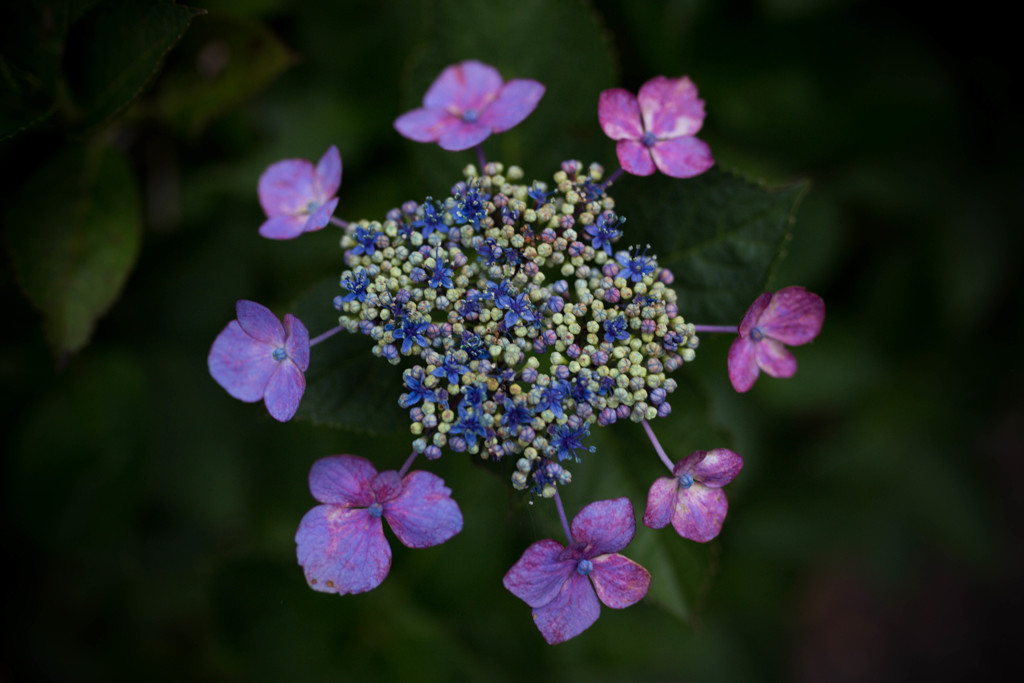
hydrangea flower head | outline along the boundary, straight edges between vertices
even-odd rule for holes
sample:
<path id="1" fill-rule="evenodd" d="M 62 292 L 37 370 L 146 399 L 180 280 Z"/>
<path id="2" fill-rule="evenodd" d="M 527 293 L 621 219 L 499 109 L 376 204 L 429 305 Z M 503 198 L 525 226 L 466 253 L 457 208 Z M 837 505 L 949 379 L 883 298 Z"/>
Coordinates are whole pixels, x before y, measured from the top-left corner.
<path id="1" fill-rule="evenodd" d="M 680 536 L 699 542 L 708 542 L 718 535 L 728 509 L 728 502 L 722 487 L 731 482 L 742 468 L 743 462 L 742 457 L 728 449 L 720 448 L 707 451 L 697 451 L 677 463 L 672 471 L 673 477 L 659 477 L 650 488 L 643 523 L 650 528 L 659 529 L 670 523 Z"/>
<path id="2" fill-rule="evenodd" d="M 630 543 L 636 531 L 633 508 L 628 498 L 593 502 L 583 508 L 574 518 L 571 525 L 572 545 L 565 547 L 553 539 L 542 540 L 530 546 L 502 580 L 505 587 L 533 609 L 533 619 L 548 644 L 556 644 L 571 639 L 591 626 L 599 618 L 601 602 L 614 609 L 625 608 L 637 602 L 646 595 L 650 582 L 650 575 L 644 567 L 617 553 Z"/>
<path id="3" fill-rule="evenodd" d="M 301 321 L 291 314 L 286 314 L 282 324 L 269 309 L 256 302 L 240 300 L 236 304 L 237 319 L 230 322 L 215 339 L 208 356 L 208 365 L 211 375 L 231 396 L 246 402 L 264 401 L 271 416 L 282 422 L 290 420 L 295 413 L 305 390 L 304 372 L 308 369 L 310 342 L 308 331 Z"/>
<path id="4" fill-rule="evenodd" d="M 261 176 L 258 183 L 259 201 L 268 218 L 259 229 L 259 234 L 265 238 L 282 240 L 295 238 L 303 233 L 320 230 L 328 224 L 338 204 L 337 192 L 341 184 L 342 164 L 340 154 L 336 146 L 331 146 L 315 166 L 310 161 L 302 159 L 289 159 L 273 163 Z"/>
<path id="5" fill-rule="evenodd" d="M 653 174 L 656 169 L 667 175 L 678 178 L 692 177 L 707 171 L 714 163 L 709 146 L 694 136 L 701 129 L 705 115 L 704 101 L 698 98 L 697 88 L 688 77 L 671 79 L 659 75 L 641 86 L 638 96 L 619 88 L 603 91 L 600 96 L 598 110 L 600 124 L 606 135 L 617 141 L 616 152 L 622 168 L 633 175 L 646 176 Z"/>
<path id="6" fill-rule="evenodd" d="M 442 149 L 456 151 L 468 149 L 482 142 L 493 133 L 499 133 L 510 129 L 525 119 L 536 107 L 545 90 L 541 83 L 527 79 L 515 79 L 505 83 L 495 68 L 475 60 L 468 60 L 446 68 L 432 84 L 423 99 L 423 107 L 407 112 L 395 120 L 394 127 L 401 135 L 419 142 L 437 142 Z"/>
<path id="7" fill-rule="evenodd" d="M 461 511 L 441 478 L 424 471 L 413 471 L 402 477 L 394 470 L 378 472 L 366 458 L 349 455 L 337 455 L 318 460 L 310 470 L 309 485 L 313 497 L 322 503 L 309 511 L 301 521 L 295 537 L 298 561 L 303 568 L 308 583 L 314 590 L 341 594 L 360 593 L 374 589 L 387 577 L 391 563 L 391 549 L 384 535 L 382 519 L 386 520 L 400 542 L 411 548 L 425 548 L 443 543 L 461 531 L 463 524 Z"/>
<path id="8" fill-rule="evenodd" d="M 728 356 L 728 373 L 733 387 L 739 392 L 746 392 L 752 387 L 762 370 L 772 377 L 787 378 L 795 374 L 797 367 L 795 358 L 785 345 L 797 346 L 810 342 L 819 334 L 823 324 L 825 308 L 822 298 L 798 286 L 790 286 L 773 293 L 765 293 L 758 297 L 747 311 L 739 327 L 739 335 L 730 348 Z"/>

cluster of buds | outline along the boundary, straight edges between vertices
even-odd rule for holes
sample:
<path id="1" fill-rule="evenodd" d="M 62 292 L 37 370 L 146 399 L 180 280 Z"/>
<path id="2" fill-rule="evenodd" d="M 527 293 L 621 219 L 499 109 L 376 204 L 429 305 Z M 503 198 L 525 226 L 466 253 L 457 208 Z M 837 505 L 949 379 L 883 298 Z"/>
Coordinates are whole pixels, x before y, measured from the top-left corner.
<path id="1" fill-rule="evenodd" d="M 303 394 L 311 347 L 342 331 L 370 336 L 375 356 L 405 366 L 397 402 L 410 413 L 412 448 L 401 469 L 378 472 L 367 459 L 350 455 L 331 456 L 315 463 L 308 483 L 319 504 L 303 518 L 296 536 L 298 560 L 312 589 L 342 594 L 364 592 L 381 584 L 390 569 L 391 552 L 383 533 L 382 517 L 404 545 L 421 548 L 442 543 L 462 530 L 462 514 L 440 477 L 409 468 L 420 454 L 432 461 L 449 449 L 494 461 L 515 458 L 512 486 L 535 497 L 553 499 L 569 545 L 546 539 L 531 546 L 505 576 L 504 586 L 532 608 L 536 625 L 549 644 L 577 636 L 597 619 L 601 603 L 616 609 L 634 604 L 646 594 L 651 578 L 646 569 L 619 554 L 635 536 L 635 516 L 628 498 L 592 502 L 569 523 L 558 491 L 573 479 L 567 464 L 580 462 L 591 429 L 627 419 L 640 424 L 671 474 L 652 483 L 642 520 L 650 529 L 671 525 L 682 537 L 704 543 L 718 535 L 728 507 L 723 489 L 743 467 L 740 456 L 724 448 L 696 452 L 673 463 L 659 443 L 649 422 L 669 416 L 676 383 L 668 374 L 694 359 L 700 332 L 738 332 L 729 354 L 729 378 L 737 391 L 749 391 L 761 370 L 775 377 L 791 377 L 797 364 L 785 346 L 810 342 L 822 328 L 824 303 L 798 286 L 760 296 L 737 327 L 692 324 L 679 313 L 671 272 L 659 266 L 649 245 L 618 246 L 629 232 L 608 191 L 619 174 L 649 175 L 657 170 L 679 179 L 698 175 L 714 164 L 707 144 L 695 137 L 704 120 L 704 104 L 689 78 L 652 78 L 636 96 L 618 88 L 600 93 L 599 125 L 616 143 L 621 168 L 606 177 L 602 166 L 566 160 L 550 182 L 524 182 L 521 168 L 485 160 L 481 142 L 524 121 L 544 95 L 544 85 L 527 79 L 504 82 L 495 68 L 471 60 L 446 68 L 427 92 L 422 107 L 397 118 L 395 128 L 406 137 L 454 151 L 476 148 L 477 160 L 444 198 L 406 202 L 379 221 L 345 221 L 334 217 L 341 178 L 341 154 L 332 146 L 318 163 L 289 159 L 268 167 L 257 187 L 267 218 L 259 234 L 282 240 L 334 224 L 340 228 L 345 267 L 334 302 L 340 324 L 311 340 L 303 324 L 289 313 L 282 322 L 259 303 L 239 301 L 236 319 L 216 338 L 209 356 L 210 373 L 233 397 L 252 402 L 264 400 L 272 416 L 284 422 L 294 415 Z"/>

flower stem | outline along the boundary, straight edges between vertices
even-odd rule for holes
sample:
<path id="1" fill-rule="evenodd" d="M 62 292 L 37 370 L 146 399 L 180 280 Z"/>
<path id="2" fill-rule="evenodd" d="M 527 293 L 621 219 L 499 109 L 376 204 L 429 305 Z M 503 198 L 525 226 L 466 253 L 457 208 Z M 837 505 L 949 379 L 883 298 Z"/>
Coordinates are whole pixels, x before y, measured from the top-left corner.
<path id="1" fill-rule="evenodd" d="M 609 186 L 613 183 L 623 174 L 624 170 L 620 167 L 619 167 L 602 183 L 602 187 L 605 188 Z"/>
<path id="2" fill-rule="evenodd" d="M 314 338 L 310 340 L 310 345 L 311 347 L 329 338 L 335 334 L 343 329 L 340 325 L 330 329 Z"/>
<path id="3" fill-rule="evenodd" d="M 695 332 L 719 333 L 717 332 L 728 333 L 738 333 L 738 326 L 722 325 L 694 325 Z"/>
<path id="4" fill-rule="evenodd" d="M 570 528 L 564 509 L 564 507 L 557 489 L 557 487 L 554 494 L 554 499 L 561 523 L 569 544 L 571 546 L 574 542 L 571 533 Z"/>
<path id="5" fill-rule="evenodd" d="M 348 228 L 349 223 L 341 219 L 340 219 L 333 216 L 329 219 L 332 224 L 342 228 Z"/>
<path id="6" fill-rule="evenodd" d="M 413 451 L 404 463 L 398 472 L 399 477 L 404 477 L 407 472 L 418 455 L 417 451 Z"/>
<path id="7" fill-rule="evenodd" d="M 482 143 L 479 143 L 476 147 L 476 151 L 478 160 L 480 167 L 480 173 L 483 174 L 484 172 L 484 167 L 486 164 L 484 153 L 482 147 Z"/>
<path id="8" fill-rule="evenodd" d="M 657 453 L 662 461 L 671 472 L 674 468 L 673 464 L 665 452 L 650 426 L 645 418 L 641 423 L 648 437 L 652 443 Z"/>

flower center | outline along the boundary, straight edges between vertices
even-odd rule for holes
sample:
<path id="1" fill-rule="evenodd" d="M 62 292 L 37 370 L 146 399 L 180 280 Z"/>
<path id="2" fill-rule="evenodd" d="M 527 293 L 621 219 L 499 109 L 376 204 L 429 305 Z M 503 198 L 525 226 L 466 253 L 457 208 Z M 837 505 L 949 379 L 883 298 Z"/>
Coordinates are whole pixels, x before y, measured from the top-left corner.
<path id="1" fill-rule="evenodd" d="M 593 569 L 593 565 L 591 561 L 587 559 L 580 559 L 575 570 L 581 575 L 586 576 L 590 574 Z"/>
<path id="2" fill-rule="evenodd" d="M 755 342 L 760 341 L 764 338 L 764 331 L 759 326 L 755 326 L 749 333 L 749 337 Z"/>
<path id="3" fill-rule="evenodd" d="M 383 509 L 382 505 L 378 502 L 374 502 L 368 507 L 368 511 L 373 517 L 380 518 L 382 515 Z"/>
<path id="4" fill-rule="evenodd" d="M 310 201 L 307 205 L 307 212 L 311 214 L 317 211 L 319 207 L 319 203 L 315 201 Z"/>
<path id="5" fill-rule="evenodd" d="M 683 473 L 677 478 L 681 487 L 684 489 L 690 488 L 693 484 L 693 479 L 691 475 L 687 473 Z"/>
<path id="6" fill-rule="evenodd" d="M 275 348 L 272 353 L 272 356 L 275 361 L 280 362 L 284 360 L 288 357 L 286 350 L 283 348 Z"/>
<path id="7" fill-rule="evenodd" d="M 472 123 L 476 122 L 479 116 L 477 110 L 473 109 L 468 109 L 463 115 L 463 121 L 468 123 Z"/>
<path id="8" fill-rule="evenodd" d="M 655 136 L 652 132 L 648 131 L 643 136 L 641 139 L 642 145 L 643 143 L 645 147 L 649 148 L 653 146 L 657 140 Z"/>

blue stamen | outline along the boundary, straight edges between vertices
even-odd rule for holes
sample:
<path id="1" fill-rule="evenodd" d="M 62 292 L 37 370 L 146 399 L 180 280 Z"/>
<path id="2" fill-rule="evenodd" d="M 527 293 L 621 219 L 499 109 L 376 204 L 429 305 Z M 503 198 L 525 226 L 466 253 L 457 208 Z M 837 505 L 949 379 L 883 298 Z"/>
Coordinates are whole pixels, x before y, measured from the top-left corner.
<path id="1" fill-rule="evenodd" d="M 280 362 L 286 359 L 289 356 L 284 348 L 275 348 L 272 353 L 272 356 L 275 361 Z"/>
<path id="2" fill-rule="evenodd" d="M 581 559 L 578 563 L 576 569 L 577 573 L 583 576 L 587 576 L 594 569 L 593 564 L 590 560 L 586 559 Z"/>
<path id="3" fill-rule="evenodd" d="M 694 481 L 691 475 L 687 473 L 683 473 L 677 477 L 680 485 L 683 489 L 688 489 L 693 485 Z"/>
<path id="4" fill-rule="evenodd" d="M 473 123 L 477 121 L 479 114 L 475 109 L 469 109 L 463 114 L 463 118 L 464 122 Z"/>
<path id="5" fill-rule="evenodd" d="M 378 502 L 374 502 L 368 507 L 368 511 L 373 517 L 380 518 L 382 515 L 383 509 L 382 505 Z"/>
<path id="6" fill-rule="evenodd" d="M 657 140 L 655 135 L 652 132 L 648 131 L 643 136 L 641 139 L 642 144 L 646 147 L 649 148 L 653 146 Z"/>
<path id="7" fill-rule="evenodd" d="M 749 335 L 753 341 L 761 341 L 765 335 L 763 331 L 759 326 L 755 326 L 751 331 Z"/>

